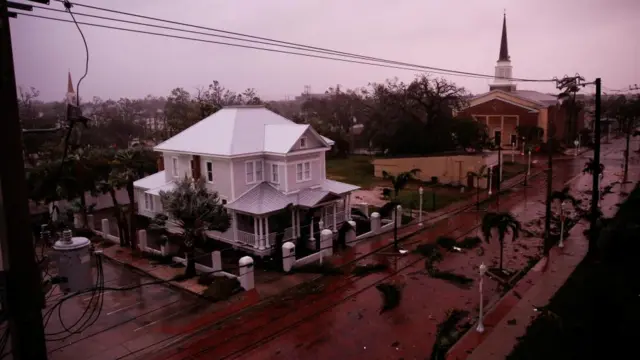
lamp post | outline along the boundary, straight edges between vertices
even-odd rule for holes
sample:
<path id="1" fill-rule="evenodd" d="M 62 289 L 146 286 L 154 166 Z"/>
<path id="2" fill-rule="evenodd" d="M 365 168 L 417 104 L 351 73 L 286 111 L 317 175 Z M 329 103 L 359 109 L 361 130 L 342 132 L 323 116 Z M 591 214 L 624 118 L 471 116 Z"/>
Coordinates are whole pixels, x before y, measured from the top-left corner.
<path id="1" fill-rule="evenodd" d="M 483 282 L 484 276 L 487 270 L 486 264 L 482 263 L 479 267 L 480 280 L 479 283 L 479 293 L 480 297 L 479 314 L 478 323 L 476 327 L 476 331 L 480 333 L 484 332 L 483 317 Z"/>
<path id="2" fill-rule="evenodd" d="M 488 172 L 488 195 L 491 196 L 492 194 L 492 167 L 489 167 Z"/>
<path id="3" fill-rule="evenodd" d="M 579 144 L 579 140 L 575 140 L 574 142 L 575 148 L 575 155 L 577 158 L 579 150 L 579 148 L 578 150 Z"/>
<path id="4" fill-rule="evenodd" d="M 564 203 L 563 201 L 560 205 L 561 208 L 560 213 L 560 237 L 558 245 L 559 248 L 563 248 L 564 246 L 563 240 L 564 236 L 564 224 L 565 220 L 564 215 Z"/>
<path id="5" fill-rule="evenodd" d="M 521 155 L 524 156 L 525 154 L 525 137 L 522 137 L 522 148 Z"/>
<path id="6" fill-rule="evenodd" d="M 516 144 L 514 141 L 512 144 L 512 161 L 510 162 L 514 163 L 515 161 L 515 153 L 517 149 L 516 148 Z"/>
<path id="7" fill-rule="evenodd" d="M 422 212 L 423 208 L 423 194 L 424 190 L 423 187 L 420 187 L 418 191 L 419 191 L 419 226 L 422 227 L 423 225 L 422 216 L 423 216 Z"/>
<path id="8" fill-rule="evenodd" d="M 528 163 L 527 172 L 527 176 L 530 176 L 531 162 L 531 149 L 529 149 L 528 152 Z"/>

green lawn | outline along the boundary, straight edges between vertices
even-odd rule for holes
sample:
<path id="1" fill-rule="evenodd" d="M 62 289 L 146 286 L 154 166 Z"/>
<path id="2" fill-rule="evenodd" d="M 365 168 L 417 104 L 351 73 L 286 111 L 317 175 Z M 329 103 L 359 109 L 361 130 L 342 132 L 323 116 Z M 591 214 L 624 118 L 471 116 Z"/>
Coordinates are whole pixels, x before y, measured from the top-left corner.
<path id="1" fill-rule="evenodd" d="M 327 178 L 359 186 L 364 189 L 372 188 L 379 180 L 374 177 L 374 166 L 371 164 L 372 156 L 353 155 L 346 158 L 339 158 L 327 159 L 326 166 Z"/>
<path id="2" fill-rule="evenodd" d="M 445 189 L 437 187 L 435 188 L 425 187 L 423 195 L 423 210 L 428 211 L 437 210 L 450 204 L 468 197 L 470 192 L 460 193 L 456 190 L 452 189 Z M 406 209 L 418 209 L 419 207 L 420 196 L 417 189 L 408 188 L 401 191 L 398 196 L 397 201 Z M 435 201 L 435 208 L 434 205 L 434 199 Z M 434 189 L 435 191 L 435 197 L 434 194 Z"/>

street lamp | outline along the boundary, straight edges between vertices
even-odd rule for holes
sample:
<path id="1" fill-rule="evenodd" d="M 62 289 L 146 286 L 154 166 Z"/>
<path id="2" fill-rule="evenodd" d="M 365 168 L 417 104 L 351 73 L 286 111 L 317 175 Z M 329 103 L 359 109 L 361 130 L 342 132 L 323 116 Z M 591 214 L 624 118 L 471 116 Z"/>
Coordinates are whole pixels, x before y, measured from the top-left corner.
<path id="1" fill-rule="evenodd" d="M 512 142 L 512 153 L 511 151 L 512 157 L 511 156 L 512 160 L 511 162 L 514 163 L 515 161 L 515 152 L 517 151 L 516 147 L 516 143 L 514 142 Z"/>
<path id="2" fill-rule="evenodd" d="M 423 205 L 423 194 L 424 190 L 422 186 L 418 188 L 419 196 L 419 226 L 422 227 L 423 225 L 422 219 L 423 213 L 422 215 Z"/>
<path id="3" fill-rule="evenodd" d="M 492 194 L 492 167 L 489 167 L 488 172 L 488 186 L 489 190 L 488 191 L 488 195 L 491 196 Z"/>
<path id="4" fill-rule="evenodd" d="M 579 148 L 578 149 L 580 142 L 579 144 L 579 140 L 575 140 L 574 142 L 575 148 L 575 154 L 576 158 L 578 156 Z"/>
<path id="5" fill-rule="evenodd" d="M 479 316 L 478 323 L 476 327 L 476 331 L 480 333 L 484 332 L 483 317 L 483 282 L 484 276 L 487 270 L 486 264 L 482 263 L 479 267 L 479 272 L 480 276 L 479 287 L 480 300 L 479 311 Z"/>

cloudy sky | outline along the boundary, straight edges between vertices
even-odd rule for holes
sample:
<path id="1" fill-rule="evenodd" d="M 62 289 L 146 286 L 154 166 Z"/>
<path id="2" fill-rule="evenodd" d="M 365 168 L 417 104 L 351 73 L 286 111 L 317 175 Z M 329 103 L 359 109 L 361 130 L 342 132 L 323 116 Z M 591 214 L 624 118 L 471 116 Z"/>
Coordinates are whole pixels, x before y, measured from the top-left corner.
<path id="1" fill-rule="evenodd" d="M 78 0 L 79 3 L 259 36 L 416 64 L 492 75 L 498 54 L 503 12 L 506 8 L 509 45 L 514 77 L 542 79 L 578 73 L 589 79 L 601 76 L 605 89 L 621 89 L 640 82 L 639 0 L 266 0 Z M 111 30 L 81 25 L 87 39 L 90 53 L 89 73 L 81 86 L 81 98 L 88 99 L 96 95 L 103 98 L 142 97 L 148 94 L 160 96 L 179 86 L 191 92 L 215 79 L 236 92 L 253 86 L 263 98 L 275 99 L 299 95 L 308 84 L 313 92 L 323 92 L 327 87 L 339 84 L 346 87 L 356 87 L 394 77 L 409 81 L 417 72 L 345 63 Z M 75 83 L 84 71 L 85 52 L 81 37 L 73 24 L 21 16 L 11 20 L 13 44 L 18 86 L 39 88 L 42 100 L 60 100 L 66 91 L 67 71 L 71 71 Z M 487 91 L 489 80 L 447 76 L 451 80 L 475 93 Z M 131 20 L 142 20 L 75 6 L 72 11 Z M 78 16 L 78 21 L 141 29 L 143 27 Z M 543 84 L 519 84 L 520 89 L 552 91 L 554 86 Z M 34 8 L 33 14 L 68 19 L 69 15 Z M 183 33 L 182 36 L 222 41 L 228 40 Z M 63 10 L 62 4 L 53 0 L 46 8 Z M 178 34 L 167 30 L 146 28 L 147 31 Z"/>

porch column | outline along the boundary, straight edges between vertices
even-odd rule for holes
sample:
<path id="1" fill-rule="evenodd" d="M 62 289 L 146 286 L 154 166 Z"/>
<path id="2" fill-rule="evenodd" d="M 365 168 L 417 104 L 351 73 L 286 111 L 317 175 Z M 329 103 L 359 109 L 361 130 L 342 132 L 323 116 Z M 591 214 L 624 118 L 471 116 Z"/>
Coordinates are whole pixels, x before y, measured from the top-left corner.
<path id="1" fill-rule="evenodd" d="M 334 202 L 333 205 L 333 231 L 336 232 L 337 230 L 337 202 Z"/>
<path id="2" fill-rule="evenodd" d="M 258 220 L 255 216 L 253 217 L 254 223 L 254 241 L 255 239 L 254 247 L 257 248 L 259 247 L 259 231 L 258 224 Z"/>
<path id="3" fill-rule="evenodd" d="M 237 242 L 238 240 L 238 235 L 237 220 L 237 216 L 236 211 L 231 210 L 232 221 L 233 237 L 234 241 Z"/>
<path id="4" fill-rule="evenodd" d="M 259 231 L 259 243 L 258 241 L 259 246 L 259 250 L 264 250 L 264 221 L 263 217 L 259 217 L 258 219 Z"/>
<path id="5" fill-rule="evenodd" d="M 292 235 L 295 239 L 296 234 L 295 236 L 296 231 L 295 224 L 295 210 L 293 209 L 291 209 L 291 219 Z"/>
<path id="6" fill-rule="evenodd" d="M 343 201 L 344 215 L 344 220 L 346 221 L 348 220 L 347 211 L 347 195 L 346 195 L 342 197 Z"/>
<path id="7" fill-rule="evenodd" d="M 309 240 L 313 242 L 315 240 L 314 235 L 313 222 L 313 218 L 312 216 L 310 223 L 310 235 Z"/>
<path id="8" fill-rule="evenodd" d="M 265 216 L 264 220 L 265 222 L 265 228 L 266 234 L 265 239 L 265 243 L 264 247 L 266 248 L 270 248 L 271 246 L 269 236 L 270 234 L 269 229 L 268 216 Z"/>

